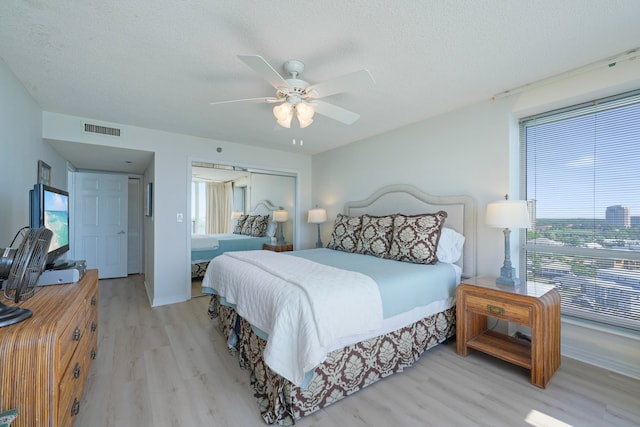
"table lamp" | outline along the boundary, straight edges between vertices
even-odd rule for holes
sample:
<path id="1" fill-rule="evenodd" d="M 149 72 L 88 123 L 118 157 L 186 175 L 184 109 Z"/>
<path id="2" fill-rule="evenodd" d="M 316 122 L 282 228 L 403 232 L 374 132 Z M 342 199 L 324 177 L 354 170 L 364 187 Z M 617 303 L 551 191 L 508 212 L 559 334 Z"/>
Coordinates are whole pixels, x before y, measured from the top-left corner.
<path id="1" fill-rule="evenodd" d="M 500 277 L 497 278 L 496 283 L 504 285 L 517 286 L 520 284 L 520 280 L 515 274 L 515 268 L 513 268 L 510 257 L 510 238 L 511 228 L 529 228 L 529 215 L 527 202 L 524 200 L 509 200 L 507 195 L 505 195 L 505 200 L 489 203 L 486 212 L 486 224 L 492 227 L 503 228 L 505 240 L 505 257 L 503 266 L 500 271 Z"/>
<path id="2" fill-rule="evenodd" d="M 325 209 L 320 208 L 311 209 L 308 213 L 308 223 L 313 223 L 317 224 L 317 237 L 316 248 L 322 248 L 323 246 L 320 235 L 320 224 L 327 221 L 327 214 Z"/>
<path id="3" fill-rule="evenodd" d="M 279 244 L 285 244 L 285 242 L 283 232 L 283 223 L 287 221 L 288 219 L 288 211 L 286 210 L 281 210 L 283 209 L 274 211 L 273 216 L 273 221 L 277 223 L 280 230 L 279 236 L 277 242 Z"/>

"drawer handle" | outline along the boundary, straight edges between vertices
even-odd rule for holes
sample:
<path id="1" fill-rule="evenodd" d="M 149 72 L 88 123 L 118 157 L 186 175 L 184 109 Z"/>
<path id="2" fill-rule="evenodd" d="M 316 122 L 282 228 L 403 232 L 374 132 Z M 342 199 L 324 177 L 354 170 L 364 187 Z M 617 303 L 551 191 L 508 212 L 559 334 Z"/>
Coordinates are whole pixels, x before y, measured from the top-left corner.
<path id="1" fill-rule="evenodd" d="M 72 336 L 73 341 L 79 341 L 80 339 L 81 333 L 79 328 L 75 328 L 75 329 Z"/>
<path id="2" fill-rule="evenodd" d="M 71 416 L 74 416 L 78 414 L 80 410 L 80 402 L 76 399 L 78 398 L 74 398 L 74 401 L 71 408 Z"/>
<path id="3" fill-rule="evenodd" d="M 496 306 L 489 304 L 487 306 L 487 310 L 492 314 L 500 315 L 504 315 L 504 311 L 505 311 L 503 307 Z"/>
<path id="4" fill-rule="evenodd" d="M 97 327 L 96 323 L 94 322 L 92 322 L 91 327 L 91 331 L 92 333 L 96 331 Z"/>
<path id="5" fill-rule="evenodd" d="M 91 359 L 93 360 L 95 359 L 97 354 L 95 349 L 92 349 L 90 355 Z"/>
<path id="6" fill-rule="evenodd" d="M 80 365 L 81 364 L 77 363 L 74 368 L 73 373 L 73 377 L 74 379 L 78 379 L 80 376 Z"/>
<path id="7" fill-rule="evenodd" d="M 91 301 L 91 305 L 94 306 L 95 306 L 97 301 L 95 296 L 92 296 Z"/>

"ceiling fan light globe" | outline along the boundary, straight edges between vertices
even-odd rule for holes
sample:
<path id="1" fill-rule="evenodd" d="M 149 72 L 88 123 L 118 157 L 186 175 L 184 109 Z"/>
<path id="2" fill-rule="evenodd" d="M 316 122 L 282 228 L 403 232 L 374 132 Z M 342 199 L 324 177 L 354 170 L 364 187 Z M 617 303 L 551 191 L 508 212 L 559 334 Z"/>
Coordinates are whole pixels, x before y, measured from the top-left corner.
<path id="1" fill-rule="evenodd" d="M 292 107 L 289 103 L 285 102 L 281 104 L 273 107 L 273 113 L 274 115 L 278 121 L 283 120 L 285 120 L 288 116 L 289 118 L 292 116 L 292 112 L 293 108 Z"/>
<path id="2" fill-rule="evenodd" d="M 304 120 L 310 120 L 312 119 L 315 112 L 313 107 L 309 104 L 302 102 L 300 104 L 296 105 L 296 110 L 297 116 L 299 120 L 303 119 Z"/>
<path id="3" fill-rule="evenodd" d="M 278 125 L 279 125 L 285 128 L 289 128 L 291 127 L 292 115 L 288 115 L 290 116 L 285 117 L 282 119 L 278 119 L 277 121 Z"/>
<path id="4" fill-rule="evenodd" d="M 311 118 L 306 119 L 299 116 L 298 115 L 298 119 L 300 126 L 300 128 L 305 128 L 311 124 L 313 123 L 313 119 Z"/>

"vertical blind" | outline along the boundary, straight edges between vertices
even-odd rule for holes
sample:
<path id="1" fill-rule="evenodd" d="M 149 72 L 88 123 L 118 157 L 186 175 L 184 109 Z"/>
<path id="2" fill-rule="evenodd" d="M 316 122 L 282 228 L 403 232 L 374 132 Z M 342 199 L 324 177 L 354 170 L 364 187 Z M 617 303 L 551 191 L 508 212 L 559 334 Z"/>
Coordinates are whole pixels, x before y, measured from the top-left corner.
<path id="1" fill-rule="evenodd" d="M 520 265 L 529 280 L 555 284 L 561 295 L 562 314 L 633 329 L 640 331 L 640 90 L 525 118 L 520 121 L 522 192 L 528 201 L 532 220 L 521 253 Z"/>

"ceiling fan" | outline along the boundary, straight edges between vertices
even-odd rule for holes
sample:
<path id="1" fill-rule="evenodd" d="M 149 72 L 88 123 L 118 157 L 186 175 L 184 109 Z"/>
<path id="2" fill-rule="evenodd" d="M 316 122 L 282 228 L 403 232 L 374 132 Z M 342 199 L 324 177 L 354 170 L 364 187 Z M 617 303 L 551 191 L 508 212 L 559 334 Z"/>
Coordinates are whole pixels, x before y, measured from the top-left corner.
<path id="1" fill-rule="evenodd" d="M 279 125 L 290 129 L 294 111 L 301 128 L 305 128 L 313 122 L 314 112 L 349 125 L 359 119 L 360 115 L 319 99 L 332 95 L 343 92 L 372 86 L 375 82 L 370 72 L 365 69 L 348 74 L 316 84 L 311 84 L 298 78 L 304 69 L 304 64 L 298 60 L 288 60 L 283 65 L 283 69 L 290 77 L 285 79 L 263 58 L 258 55 L 237 55 L 240 59 L 273 86 L 276 90 L 276 96 L 233 100 L 228 101 L 212 102 L 211 105 L 215 105 L 236 102 L 280 103 L 272 109 Z"/>

